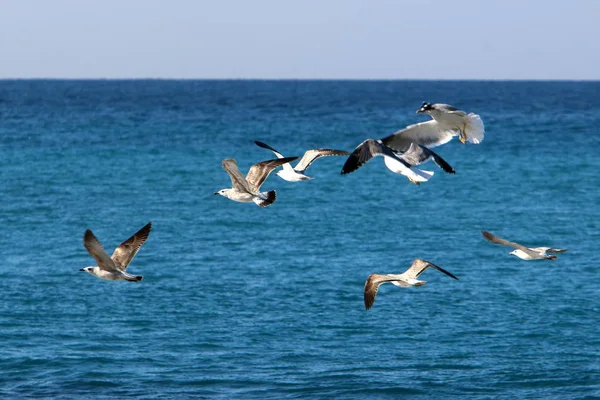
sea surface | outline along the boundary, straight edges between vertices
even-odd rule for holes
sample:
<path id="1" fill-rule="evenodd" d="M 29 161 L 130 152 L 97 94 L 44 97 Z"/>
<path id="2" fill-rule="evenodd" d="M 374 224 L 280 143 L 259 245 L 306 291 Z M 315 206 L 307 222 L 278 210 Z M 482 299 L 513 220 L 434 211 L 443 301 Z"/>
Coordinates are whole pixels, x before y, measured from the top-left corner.
<path id="1" fill-rule="evenodd" d="M 151 399 L 401 399 L 600 399 L 600 82 L 330 81 L 0 80 L 0 399 L 46 398 Z M 287 156 L 301 156 L 305 150 L 324 147 L 351 151 L 366 138 L 382 138 L 409 124 L 429 119 L 415 113 L 423 101 L 447 103 L 481 116 L 487 128 L 481 145 L 462 144 L 456 139 L 436 149 L 458 172 L 448 175 L 431 163 L 422 167 L 436 172 L 431 181 L 417 186 L 386 169 L 380 157 L 350 175 L 339 175 L 346 157 L 328 157 L 316 161 L 307 172 L 316 179 L 292 184 L 271 173 L 262 189 L 277 189 L 277 202 L 266 208 L 231 201 L 213 193 L 231 185 L 221 160 L 234 157 L 244 174 L 253 163 L 275 157 L 252 142 L 260 139 Z M 81 243 L 85 229 L 91 229 L 109 252 L 151 220 L 152 232 L 127 271 L 145 276 L 140 283 L 102 281 L 78 269 L 95 264 Z M 459 277 L 458 282 L 430 268 L 421 275 L 427 285 L 405 289 L 382 284 L 373 308 L 364 310 L 363 285 L 370 273 L 401 273 L 417 258 L 427 259 Z M 526 262 L 508 254 L 512 249 L 485 241 L 482 230 L 532 246 L 546 245 L 570 249 L 553 261 Z"/>

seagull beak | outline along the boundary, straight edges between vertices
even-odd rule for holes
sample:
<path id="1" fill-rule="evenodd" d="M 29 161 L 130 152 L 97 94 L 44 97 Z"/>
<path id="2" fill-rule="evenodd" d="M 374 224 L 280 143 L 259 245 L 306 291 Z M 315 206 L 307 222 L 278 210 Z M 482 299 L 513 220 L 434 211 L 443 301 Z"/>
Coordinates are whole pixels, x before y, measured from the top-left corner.
<path id="1" fill-rule="evenodd" d="M 215 195 L 216 195 L 220 194 L 217 192 L 212 193 Z"/>
<path id="2" fill-rule="evenodd" d="M 81 271 L 85 272 L 85 269 L 81 268 L 83 269 L 78 270 Z"/>

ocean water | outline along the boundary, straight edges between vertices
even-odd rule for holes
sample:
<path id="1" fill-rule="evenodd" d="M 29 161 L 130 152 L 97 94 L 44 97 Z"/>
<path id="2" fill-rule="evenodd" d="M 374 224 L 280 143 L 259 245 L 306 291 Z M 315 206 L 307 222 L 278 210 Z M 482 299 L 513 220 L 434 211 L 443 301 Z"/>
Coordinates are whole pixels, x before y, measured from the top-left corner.
<path id="1" fill-rule="evenodd" d="M 600 399 L 600 267 L 596 251 L 600 238 L 600 82 L 308 81 L 89 81 L 0 80 L 0 398 L 78 398 L 125 399 L 209 398 L 472 399 Z M 385 169 L 379 157 L 350 175 L 339 175 L 345 157 L 329 157 L 316 161 L 307 172 L 316 179 L 292 184 L 272 174 L 262 189 L 277 189 L 278 200 L 269 208 L 234 202 L 212 193 L 231 184 L 220 163 L 224 158 L 235 157 L 243 173 L 254 163 L 274 156 L 252 142 L 261 139 L 286 155 L 301 156 L 306 149 L 321 147 L 351 150 L 367 137 L 381 138 L 406 125 L 427 119 L 414 113 L 423 101 L 447 103 L 480 114 L 486 125 L 486 139 L 479 145 L 463 145 L 456 139 L 435 150 L 456 168 L 456 175 L 446 174 L 432 164 L 426 166 L 437 174 L 419 187 Z M 84 231 L 91 228 L 109 252 L 150 220 L 154 229 L 127 271 L 145 276 L 141 283 L 102 281 L 78 270 L 94 263 L 81 243 Z M 382 284 L 372 310 L 363 309 L 363 285 L 370 273 L 400 273 L 416 258 L 428 259 L 459 277 L 458 282 L 430 268 L 420 277 L 429 283 L 409 290 Z M 483 229 L 531 246 L 548 245 L 570 249 L 553 261 L 525 262 L 507 254 L 511 249 L 486 242 L 480 234 Z"/>

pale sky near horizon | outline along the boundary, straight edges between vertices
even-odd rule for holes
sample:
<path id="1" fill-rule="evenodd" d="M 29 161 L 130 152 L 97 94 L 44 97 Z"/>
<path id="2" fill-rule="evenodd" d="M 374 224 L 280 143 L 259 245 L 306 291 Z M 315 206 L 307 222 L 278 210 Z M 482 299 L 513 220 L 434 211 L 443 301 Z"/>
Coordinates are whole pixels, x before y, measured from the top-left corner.
<path id="1" fill-rule="evenodd" d="M 0 0 L 0 78 L 162 78 L 355 79 L 600 79 L 600 0 L 498 0 L 308 0 L 296 1 L 274 0 L 168 0 L 85 0 L 21 1 Z"/>

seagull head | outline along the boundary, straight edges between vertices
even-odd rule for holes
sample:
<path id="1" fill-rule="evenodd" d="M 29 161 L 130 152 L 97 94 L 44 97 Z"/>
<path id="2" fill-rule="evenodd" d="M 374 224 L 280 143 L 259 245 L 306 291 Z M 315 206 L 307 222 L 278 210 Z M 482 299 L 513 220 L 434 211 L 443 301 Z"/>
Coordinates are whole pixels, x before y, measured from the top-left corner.
<path id="1" fill-rule="evenodd" d="M 214 192 L 214 195 L 220 195 L 229 198 L 228 194 L 229 194 L 230 190 L 231 191 L 233 190 L 230 188 L 226 189 L 222 189 L 216 192 Z"/>
<path id="2" fill-rule="evenodd" d="M 514 250 L 509 253 L 511 255 L 519 256 L 517 254 L 517 250 Z"/>
<path id="3" fill-rule="evenodd" d="M 417 110 L 416 113 L 430 113 L 428 112 L 435 109 L 433 105 L 429 103 L 425 102 L 424 101 L 420 109 Z"/>
<path id="4" fill-rule="evenodd" d="M 78 271 L 83 272 L 87 272 L 91 274 L 93 274 L 93 272 L 92 272 L 94 267 L 90 266 L 83 268 Z"/>

